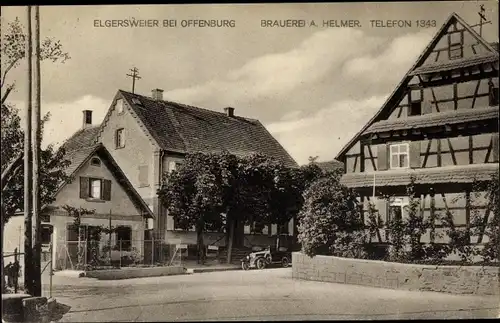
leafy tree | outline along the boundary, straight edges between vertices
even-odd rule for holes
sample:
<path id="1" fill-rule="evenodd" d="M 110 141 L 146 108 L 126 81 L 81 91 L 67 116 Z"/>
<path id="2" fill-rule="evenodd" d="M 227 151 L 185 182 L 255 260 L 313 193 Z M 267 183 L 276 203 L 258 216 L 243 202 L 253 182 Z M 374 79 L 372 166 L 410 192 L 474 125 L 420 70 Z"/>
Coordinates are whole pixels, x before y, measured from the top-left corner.
<path id="1" fill-rule="evenodd" d="M 179 227 L 186 230 L 195 227 L 197 233 L 198 261 L 203 261 L 205 247 L 203 241 L 203 234 L 208 228 L 218 230 L 224 228 L 226 233 L 226 245 L 228 249 L 228 261 L 230 261 L 233 243 L 241 243 L 240 237 L 235 237 L 234 233 L 237 227 L 244 224 L 276 224 L 282 226 L 296 216 L 303 203 L 303 191 L 310 183 L 326 174 L 315 162 L 300 168 L 288 168 L 281 162 L 262 154 L 255 154 L 239 157 L 226 152 L 216 154 L 210 154 L 198 153 L 186 155 L 185 161 L 179 169 L 165 176 L 164 184 L 158 193 L 169 213 L 174 219 Z"/>
<path id="2" fill-rule="evenodd" d="M 1 106 L 1 186 L 2 190 L 1 201 L 1 229 L 3 234 L 4 226 L 12 215 L 18 210 L 23 209 L 23 195 L 24 189 L 23 168 L 24 132 L 21 127 L 18 110 L 7 101 L 11 92 L 15 89 L 15 82 L 7 82 L 9 73 L 16 68 L 26 56 L 25 49 L 26 36 L 23 26 L 17 17 L 13 22 L 8 23 L 2 34 L 0 49 L 1 70 L 0 74 Z M 41 163 L 40 176 L 40 182 L 41 206 L 53 202 L 53 194 L 61 181 L 67 179 L 64 170 L 68 164 L 64 157 L 64 150 L 56 150 L 50 144 L 46 149 L 42 150 L 40 156 Z M 51 38 L 47 38 L 42 41 L 40 48 L 40 56 L 42 60 L 49 60 L 53 62 L 63 62 L 71 57 L 64 51 L 60 42 Z M 49 113 L 43 117 L 41 130 L 43 131 L 43 125 L 49 118 Z"/>
<path id="3" fill-rule="evenodd" d="M 488 241 L 486 242 L 484 247 L 479 253 L 486 262 L 500 262 L 500 203 L 499 199 L 500 195 L 499 188 L 499 173 L 498 171 L 492 175 L 491 180 L 486 183 L 486 194 L 491 212 L 491 220 L 486 222 L 483 233 L 488 236 Z"/>
<path id="4" fill-rule="evenodd" d="M 203 239 L 203 234 L 207 228 L 214 229 L 219 229 L 223 227 L 222 211 L 224 188 L 231 179 L 230 173 L 228 175 L 226 165 L 220 163 L 221 157 L 215 154 L 208 154 L 196 153 L 187 155 L 183 164 L 176 170 L 165 176 L 164 183 L 158 193 L 159 197 L 166 207 L 168 212 L 176 220 L 176 225 L 185 230 L 195 227 L 197 235 L 198 261 L 203 263 L 205 256 L 205 247 Z"/>
<path id="5" fill-rule="evenodd" d="M 16 68 L 26 56 L 25 48 L 26 36 L 23 26 L 18 17 L 12 22 L 8 23 L 3 34 L 0 51 L 2 68 L 0 79 L 0 86 L 2 94 L 1 103 L 1 125 L 2 129 L 1 138 L 2 149 L 1 154 L 1 165 L 2 175 L 1 179 L 2 193 L 2 226 L 15 211 L 22 208 L 23 190 L 22 172 L 24 141 L 24 132 L 20 125 L 21 121 L 17 109 L 7 102 L 10 93 L 15 87 L 15 82 L 7 83 L 9 72 Z M 46 149 L 41 152 L 41 204 L 51 203 L 50 197 L 60 181 L 64 179 L 63 169 L 67 164 L 63 157 L 65 152 L 61 149 L 56 152 L 53 146 L 49 145 Z M 64 63 L 69 57 L 68 53 L 63 51 L 62 43 L 52 38 L 47 38 L 42 41 L 40 48 L 40 54 L 41 60 L 47 60 Z M 42 121 L 42 132 L 44 123 L 49 120 L 50 115 L 46 114 Z"/>
<path id="6" fill-rule="evenodd" d="M 23 208 L 23 168 L 24 132 L 20 125 L 21 121 L 17 109 L 7 102 L 10 93 L 15 87 L 15 82 L 7 83 L 9 72 L 16 68 L 26 56 L 25 49 L 26 35 L 23 27 L 18 17 L 12 22 L 8 23 L 2 36 L 0 54 L 2 69 L 0 80 L 0 86 L 2 94 L 1 103 L 1 125 L 2 129 L 1 138 L 2 149 L 1 154 L 1 165 L 2 175 L 1 179 L 2 193 L 2 228 L 15 211 Z M 68 165 L 63 157 L 64 150 L 56 150 L 50 144 L 46 149 L 41 151 L 41 204 L 43 205 L 51 202 L 51 196 L 65 175 L 63 169 Z M 68 53 L 63 51 L 61 42 L 47 37 L 42 42 L 40 47 L 41 59 L 64 63 L 69 57 Z M 42 121 L 42 133 L 44 123 L 49 120 L 50 115 L 46 114 Z"/>
<path id="7" fill-rule="evenodd" d="M 475 199 L 486 201 L 486 210 L 482 210 L 478 208 L 474 208 L 471 213 L 472 217 L 472 230 L 471 234 L 477 235 L 481 242 L 484 243 L 483 248 L 475 248 L 475 254 L 480 255 L 485 262 L 500 262 L 500 235 L 499 186 L 499 173 L 498 171 L 491 175 L 490 180 L 482 182 L 476 181 L 473 185 L 473 193 L 470 195 Z M 484 237 L 488 238 L 486 242 L 485 241 Z"/>
<path id="8" fill-rule="evenodd" d="M 2 99 L 1 103 L 4 104 L 8 96 L 15 87 L 15 83 L 7 84 L 7 78 L 10 71 L 19 66 L 20 62 L 26 57 L 26 49 L 25 45 L 27 36 L 25 35 L 24 27 L 17 16 L 14 21 L 7 24 L 6 31 L 2 34 L 2 38 L 0 54 L 2 70 L 0 80 L 0 84 L 2 92 Z M 40 56 L 41 60 L 49 60 L 53 62 L 61 62 L 63 63 L 70 58 L 69 54 L 63 50 L 63 47 L 60 41 L 52 38 L 45 38 L 40 45 Z"/>
<path id="9" fill-rule="evenodd" d="M 298 239 L 302 245 L 302 249 L 305 254 L 312 256 L 319 254 L 327 254 L 338 256 L 359 258 L 364 256 L 364 225 L 360 214 L 360 210 L 356 196 L 350 189 L 340 184 L 339 180 L 340 176 L 329 176 L 315 181 L 304 193 L 305 202 L 304 206 L 300 212 L 298 232 L 299 231 Z"/>

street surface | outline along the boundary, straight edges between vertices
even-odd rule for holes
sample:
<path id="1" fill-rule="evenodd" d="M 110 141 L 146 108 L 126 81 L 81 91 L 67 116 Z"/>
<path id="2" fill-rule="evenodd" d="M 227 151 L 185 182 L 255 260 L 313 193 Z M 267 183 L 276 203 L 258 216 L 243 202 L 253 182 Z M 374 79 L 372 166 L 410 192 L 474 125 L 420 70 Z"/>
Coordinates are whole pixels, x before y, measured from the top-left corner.
<path id="1" fill-rule="evenodd" d="M 498 297 L 465 296 L 426 292 L 410 292 L 340 284 L 292 280 L 290 268 L 202 273 L 198 274 L 110 281 L 100 281 L 88 278 L 74 278 L 54 276 L 53 296 L 59 302 L 72 307 L 60 322 L 181 321 L 224 320 L 306 320 L 415 319 L 476 318 L 496 318 L 500 313 L 500 301 Z M 48 277 L 44 276 L 44 292 L 48 292 Z"/>

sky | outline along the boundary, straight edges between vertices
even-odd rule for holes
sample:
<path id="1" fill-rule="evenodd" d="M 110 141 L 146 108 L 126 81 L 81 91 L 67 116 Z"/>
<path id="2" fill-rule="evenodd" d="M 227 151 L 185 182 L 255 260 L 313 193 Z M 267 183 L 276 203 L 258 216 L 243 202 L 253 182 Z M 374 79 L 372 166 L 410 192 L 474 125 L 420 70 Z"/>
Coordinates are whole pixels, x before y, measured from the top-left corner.
<path id="1" fill-rule="evenodd" d="M 45 127 L 44 145 L 51 143 L 58 145 L 82 126 L 82 110 L 93 110 L 93 123 L 98 124 L 102 121 L 117 91 L 121 89 L 131 91 L 132 81 L 126 75 L 133 66 L 138 68 L 141 79 L 136 82 L 136 93 L 150 96 L 153 88 L 163 89 L 165 99 L 223 112 L 223 107 L 234 106 L 236 115 L 259 119 L 299 164 L 305 164 L 310 156 L 318 156 L 320 161 L 330 161 L 378 110 L 449 15 L 454 11 L 470 24 L 477 24 L 479 5 L 484 4 L 486 17 L 493 22 L 483 27 L 483 37 L 489 41 L 498 41 L 498 6 L 496 1 L 448 1 L 442 2 L 279 4 L 178 5 L 110 6 L 45 6 L 40 8 L 41 39 L 48 37 L 60 40 L 71 59 L 62 64 L 45 61 L 41 63 L 42 83 L 42 113 L 49 111 L 52 117 Z M 15 82 L 16 86 L 8 100 L 24 114 L 26 90 L 26 66 L 25 62 L 8 74 L 7 83 Z M 109 19 L 158 19 L 160 27 L 95 27 Z M 182 20 L 234 20 L 234 27 L 181 27 Z M 262 27 L 261 20 L 303 19 L 307 26 L 294 28 Z M 25 7 L 2 7 L 2 34 L 6 24 L 18 17 L 25 24 Z M 411 27 L 375 27 L 373 20 L 409 20 Z M 360 27 L 323 27 L 324 20 L 358 20 Z M 177 20 L 177 27 L 162 27 L 163 20 Z M 427 22 L 422 26 L 417 26 L 416 20 Z M 312 19 L 317 26 L 309 25 Z"/>

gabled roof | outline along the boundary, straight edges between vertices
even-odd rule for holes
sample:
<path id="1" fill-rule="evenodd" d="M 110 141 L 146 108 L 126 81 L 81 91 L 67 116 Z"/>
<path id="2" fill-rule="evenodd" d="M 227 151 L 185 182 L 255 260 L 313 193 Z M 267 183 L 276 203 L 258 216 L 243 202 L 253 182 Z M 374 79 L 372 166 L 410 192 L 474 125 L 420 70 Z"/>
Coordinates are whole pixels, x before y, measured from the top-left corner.
<path id="1" fill-rule="evenodd" d="M 316 163 L 322 170 L 327 171 L 333 171 L 337 169 L 344 169 L 344 165 L 342 162 L 335 160 L 330 160 L 332 161 L 316 162 Z"/>
<path id="2" fill-rule="evenodd" d="M 393 105 L 401 100 L 404 96 L 406 88 L 412 78 L 412 72 L 421 66 L 429 56 L 431 52 L 447 29 L 453 22 L 458 22 L 483 46 L 498 60 L 498 47 L 487 42 L 456 13 L 452 13 L 441 27 L 436 33 L 425 49 L 417 59 L 415 63 L 406 74 L 382 106 L 368 122 L 341 150 L 334 159 L 342 160 L 342 158 L 349 149 L 354 146 L 361 136 L 373 123 L 385 118 L 387 118 Z"/>
<path id="3" fill-rule="evenodd" d="M 63 143 L 62 148 L 64 148 L 67 153 L 71 151 L 77 150 L 94 145 L 96 143 L 95 140 L 99 130 L 100 126 L 92 126 L 90 127 L 84 128 L 76 132 L 69 138 Z"/>
<path id="4" fill-rule="evenodd" d="M 151 136 L 160 148 L 167 151 L 182 153 L 197 152 L 220 152 L 224 150 L 236 155 L 248 155 L 252 153 L 261 153 L 281 161 L 286 165 L 292 167 L 299 167 L 293 159 L 281 145 L 258 120 L 241 117 L 236 115 L 231 117 L 223 113 L 187 105 L 169 101 L 162 101 L 125 91 L 119 89 L 118 94 L 126 100 L 133 114 L 139 119 L 140 125 L 144 126 L 147 134 Z M 104 120 L 103 125 L 110 114 L 111 108 Z"/>
<path id="5" fill-rule="evenodd" d="M 109 152 L 101 143 L 95 145 L 92 140 L 92 133 L 95 137 L 96 132 L 95 127 L 78 131 L 64 143 L 69 145 L 69 147 L 74 149 L 66 151 L 65 158 L 72 164 L 66 169 L 66 173 L 70 178 L 68 181 L 62 182 L 54 195 L 57 195 L 74 177 L 84 164 L 90 160 L 94 156 L 99 156 L 104 165 L 109 169 L 117 181 L 124 190 L 134 204 L 146 215 L 152 218 L 154 218 L 152 211 L 138 193 Z M 85 139 L 89 140 L 85 145 Z"/>

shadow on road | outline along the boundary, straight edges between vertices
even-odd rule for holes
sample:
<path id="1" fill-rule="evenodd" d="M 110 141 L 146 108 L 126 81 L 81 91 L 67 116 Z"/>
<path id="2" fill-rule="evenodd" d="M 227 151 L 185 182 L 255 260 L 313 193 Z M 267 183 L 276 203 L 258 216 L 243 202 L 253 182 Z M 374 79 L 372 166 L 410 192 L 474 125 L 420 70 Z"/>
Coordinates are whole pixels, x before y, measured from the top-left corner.
<path id="1" fill-rule="evenodd" d="M 54 310 L 51 312 L 50 319 L 51 322 L 56 322 L 62 319 L 64 315 L 70 312 L 71 306 L 60 303 L 57 302 Z"/>

